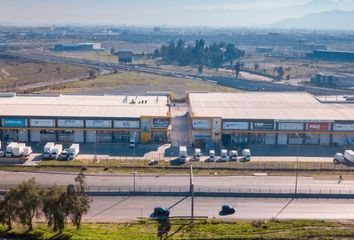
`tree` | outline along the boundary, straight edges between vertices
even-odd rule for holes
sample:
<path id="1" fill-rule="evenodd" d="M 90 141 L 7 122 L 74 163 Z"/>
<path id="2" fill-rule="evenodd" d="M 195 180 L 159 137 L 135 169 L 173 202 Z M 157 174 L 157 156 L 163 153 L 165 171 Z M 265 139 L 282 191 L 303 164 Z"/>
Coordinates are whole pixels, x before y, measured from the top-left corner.
<path id="1" fill-rule="evenodd" d="M 202 74 L 203 70 L 203 65 L 199 65 L 198 68 L 198 73 L 201 74 Z"/>
<path id="2" fill-rule="evenodd" d="M 2 224 L 7 226 L 8 230 L 11 230 L 12 228 L 12 224 L 15 220 L 16 218 L 16 214 L 15 210 L 16 210 L 15 202 L 17 193 L 16 190 L 12 189 L 9 190 L 11 191 L 6 192 L 6 193 L 3 200 L 0 200 L 0 224 Z"/>
<path id="3" fill-rule="evenodd" d="M 242 58 L 240 57 L 244 56 L 244 51 L 240 51 L 242 50 L 236 48 L 235 45 L 231 44 L 227 44 L 225 52 L 225 60 L 229 62 L 232 67 L 233 64 L 235 59 Z"/>
<path id="4" fill-rule="evenodd" d="M 160 49 L 155 49 L 152 56 L 153 56 L 154 59 L 159 58 L 161 56 L 161 52 Z"/>
<path id="5" fill-rule="evenodd" d="M 112 47 L 110 51 L 110 54 L 113 55 L 115 54 L 115 48 Z"/>
<path id="6" fill-rule="evenodd" d="M 241 65 L 243 65 L 239 62 L 238 62 L 234 65 L 235 75 L 236 73 L 236 78 L 237 80 L 239 76 L 241 71 Z"/>
<path id="7" fill-rule="evenodd" d="M 257 63 L 255 63 L 254 66 L 254 70 L 256 73 L 259 69 L 260 65 Z"/>
<path id="8" fill-rule="evenodd" d="M 77 177 L 75 178 L 76 186 L 70 184 L 67 188 L 67 195 L 66 197 L 68 201 L 68 205 L 67 205 L 70 210 L 70 215 L 72 222 L 76 227 L 78 229 L 80 228 L 83 215 L 87 214 L 88 211 L 90 207 L 91 200 L 87 194 L 85 192 L 85 176 L 83 172 L 81 171 Z"/>
<path id="9" fill-rule="evenodd" d="M 283 79 L 285 72 L 284 68 L 281 66 L 277 67 L 275 67 L 273 71 L 273 75 L 277 78 L 276 79 L 280 80 Z"/>
<path id="10" fill-rule="evenodd" d="M 89 77 L 90 79 L 94 79 L 96 76 L 96 72 L 95 71 L 91 69 L 89 72 Z"/>
<path id="11" fill-rule="evenodd" d="M 14 191 L 16 192 L 15 197 L 16 214 L 18 222 L 21 224 L 28 227 L 31 231 L 33 228 L 33 217 L 40 217 L 41 195 L 41 191 L 39 185 L 32 177 L 30 180 L 22 182 Z"/>
<path id="12" fill-rule="evenodd" d="M 66 193 L 65 188 L 56 185 L 47 188 L 43 193 L 43 201 L 42 199 L 43 205 L 42 210 L 47 221 L 48 226 L 53 228 L 54 231 L 58 231 L 62 232 L 64 230 L 65 226 L 66 219 L 70 212 L 69 207 L 67 203 L 68 201 Z"/>
<path id="13" fill-rule="evenodd" d="M 209 48 L 209 52 L 208 53 L 210 60 L 210 66 L 216 68 L 222 67 L 221 66 L 223 62 L 224 56 L 224 55 L 219 45 L 214 42 Z"/>

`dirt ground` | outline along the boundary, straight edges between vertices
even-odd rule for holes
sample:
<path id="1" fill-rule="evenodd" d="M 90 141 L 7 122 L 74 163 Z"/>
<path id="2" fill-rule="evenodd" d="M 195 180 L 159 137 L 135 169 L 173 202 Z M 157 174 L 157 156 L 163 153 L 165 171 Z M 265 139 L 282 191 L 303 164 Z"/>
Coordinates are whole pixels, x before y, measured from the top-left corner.
<path id="1" fill-rule="evenodd" d="M 82 93 L 101 94 L 105 93 L 116 94 L 144 94 L 148 91 L 166 91 L 175 93 L 177 98 L 184 98 L 186 91 L 205 91 L 216 92 L 214 91 L 223 92 L 239 92 L 239 90 L 216 85 L 205 81 L 171 77 L 167 77 L 131 72 L 123 72 L 125 71 L 115 74 L 100 76 L 96 79 L 79 81 L 36 90 L 37 93 Z"/>
<path id="2" fill-rule="evenodd" d="M 17 87 L 40 82 L 47 81 L 57 82 L 63 80 L 85 76 L 89 75 L 90 68 L 74 66 L 65 64 L 36 63 L 30 62 L 23 62 L 12 60 L 0 60 L 0 91 L 9 90 Z"/>
<path id="3" fill-rule="evenodd" d="M 325 71 L 333 72 L 337 72 L 354 73 L 354 63 L 337 62 L 323 61 L 315 61 L 303 59 L 301 60 L 286 60 L 275 58 L 266 57 L 258 56 L 248 56 L 241 60 L 245 63 L 245 66 L 251 68 L 249 69 L 254 69 L 255 62 L 259 64 L 261 70 L 265 69 L 268 74 L 273 74 L 273 68 L 281 66 L 286 69 L 285 76 L 289 74 L 290 76 L 290 81 L 287 82 L 309 81 L 312 75 L 319 72 L 327 72 Z M 282 80 L 285 82 L 287 80 Z"/>

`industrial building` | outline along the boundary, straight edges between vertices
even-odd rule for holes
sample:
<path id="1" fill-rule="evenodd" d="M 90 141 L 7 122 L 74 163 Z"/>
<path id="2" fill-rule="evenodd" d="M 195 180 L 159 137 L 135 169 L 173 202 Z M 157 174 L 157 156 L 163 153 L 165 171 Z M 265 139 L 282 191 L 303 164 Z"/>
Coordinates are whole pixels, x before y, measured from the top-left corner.
<path id="1" fill-rule="evenodd" d="M 122 143 L 129 142 L 133 137 L 136 142 L 147 143 L 164 143 L 168 141 L 171 119 L 170 110 L 169 96 L 125 96 L 107 95 L 95 96 L 73 95 L 30 95 L 0 94 L 0 136 L 3 141 L 38 142 L 53 142 Z"/>
<path id="2" fill-rule="evenodd" d="M 340 88 L 353 88 L 354 86 L 354 74 L 341 73 L 325 72 L 322 72 L 315 74 L 310 78 L 311 83 L 321 86 L 328 86 Z"/>
<path id="3" fill-rule="evenodd" d="M 314 50 L 313 53 L 308 54 L 307 57 L 313 59 L 323 60 L 334 61 L 353 62 L 354 62 L 354 52 L 344 51 L 340 51 L 322 50 Z"/>
<path id="4" fill-rule="evenodd" d="M 78 43 L 76 44 L 56 44 L 54 47 L 54 51 L 58 52 L 67 51 L 65 52 L 78 51 L 101 51 L 105 49 L 101 47 L 101 43 Z"/>
<path id="5" fill-rule="evenodd" d="M 289 145 L 309 144 L 310 145 L 354 145 L 354 103 L 351 98 L 325 98 L 315 97 L 306 93 L 263 93 L 189 93 L 187 98 L 189 110 L 192 140 L 196 145 L 221 144 L 225 146 L 238 146 L 242 144 Z"/>

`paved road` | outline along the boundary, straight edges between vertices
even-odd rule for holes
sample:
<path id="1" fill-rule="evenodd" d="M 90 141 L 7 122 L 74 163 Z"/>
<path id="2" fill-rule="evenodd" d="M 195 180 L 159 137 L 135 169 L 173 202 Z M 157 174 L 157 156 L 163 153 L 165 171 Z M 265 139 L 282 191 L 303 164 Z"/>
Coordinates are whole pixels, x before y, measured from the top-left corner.
<path id="1" fill-rule="evenodd" d="M 195 187 L 195 191 L 212 191 L 216 192 L 220 191 L 229 192 L 261 192 L 265 193 L 272 192 L 277 192 L 285 193 L 294 192 L 295 180 L 295 176 L 270 176 L 259 175 L 255 176 L 199 176 L 194 178 Z M 315 179 L 311 177 L 298 177 L 298 192 L 303 193 L 334 193 L 354 193 L 354 180 L 349 180 L 345 179 L 339 184 L 336 176 L 325 179 Z M 136 180 L 136 190 L 147 191 L 188 191 L 189 187 L 189 175 L 169 176 L 141 176 L 137 175 Z M 13 184 L 17 184 L 26 179 L 35 177 L 40 184 L 53 184 L 66 185 L 74 182 L 75 174 L 44 173 L 0 172 L 0 185 Z M 132 189 L 133 183 L 133 176 L 109 175 L 87 175 L 86 182 L 91 189 L 110 190 L 127 190 Z"/>
<path id="2" fill-rule="evenodd" d="M 270 199 L 247 199 L 225 198 L 195 198 L 195 216 L 206 216 L 210 218 L 243 219 L 269 219 L 275 217 L 279 219 L 354 219 L 354 200 L 312 200 Z M 85 221 L 102 222 L 134 219 L 138 217 L 150 217 L 153 208 L 157 206 L 169 207 L 171 212 L 171 216 L 189 216 L 191 199 L 178 197 L 94 197 L 91 209 L 85 219 Z M 224 217 L 220 217 L 218 213 L 223 204 L 229 204 L 235 207 L 238 211 L 235 215 Z"/>
<path id="3" fill-rule="evenodd" d="M 214 81 L 221 85 L 251 91 L 307 91 L 311 93 L 320 95 L 337 94 L 352 94 L 351 91 L 333 89 L 307 86 L 297 86 L 263 81 L 259 81 L 243 79 L 236 79 L 231 77 L 202 75 L 188 73 L 175 71 L 175 72 L 148 67 L 131 66 L 127 66 L 127 70 L 144 73 L 155 74 L 169 77 L 169 76 L 193 79 L 198 80 L 205 80 Z M 71 58 L 43 55 L 29 55 L 17 53 L 9 53 L 7 54 L 25 59 L 56 63 L 64 63 L 97 68 L 103 70 L 113 71 L 116 69 L 124 69 L 124 66 L 112 63 L 106 63 L 98 61 Z"/>

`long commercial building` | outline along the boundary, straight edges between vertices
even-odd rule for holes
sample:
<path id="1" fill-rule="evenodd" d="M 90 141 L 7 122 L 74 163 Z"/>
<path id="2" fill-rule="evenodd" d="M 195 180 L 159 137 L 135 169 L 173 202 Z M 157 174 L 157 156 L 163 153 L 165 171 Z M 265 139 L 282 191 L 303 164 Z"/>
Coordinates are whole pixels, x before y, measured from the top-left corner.
<path id="1" fill-rule="evenodd" d="M 120 143 L 128 142 L 134 137 L 136 142 L 149 143 L 164 143 L 168 141 L 171 120 L 169 96 L 118 96 L 108 95 L 100 96 L 66 95 L 44 96 L 46 95 L 30 95 L 0 94 L 0 136 L 3 141 L 38 142 L 57 142 Z"/>
<path id="2" fill-rule="evenodd" d="M 215 144 L 219 144 L 236 146 L 242 144 L 290 145 L 295 144 L 330 145 L 354 145 L 354 105 L 350 98 L 318 98 L 306 93 L 263 93 L 189 93 L 187 98 L 188 102 L 191 128 L 191 137 L 196 145 Z"/>

